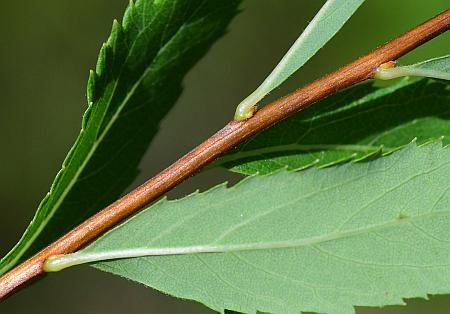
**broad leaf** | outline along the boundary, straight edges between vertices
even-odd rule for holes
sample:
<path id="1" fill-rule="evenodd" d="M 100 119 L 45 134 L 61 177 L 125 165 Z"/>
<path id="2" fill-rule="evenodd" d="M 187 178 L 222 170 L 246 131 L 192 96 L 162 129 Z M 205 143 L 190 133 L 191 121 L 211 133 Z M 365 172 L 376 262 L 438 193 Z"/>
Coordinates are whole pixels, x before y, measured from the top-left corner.
<path id="1" fill-rule="evenodd" d="M 375 73 L 374 77 L 378 79 L 387 80 L 405 76 L 410 76 L 427 77 L 446 80 L 450 80 L 450 55 L 435 58 L 414 64 L 410 65 L 402 66 L 396 66 L 395 63 L 387 63 L 380 66 Z"/>
<path id="2" fill-rule="evenodd" d="M 301 172 L 280 172 L 267 176 L 254 176 L 229 189 L 222 185 L 204 193 L 196 194 L 178 201 L 162 201 L 152 206 L 109 232 L 74 256 L 83 259 L 83 254 L 105 258 L 156 254 L 160 255 L 113 260 L 94 264 L 98 268 L 144 284 L 178 297 L 196 300 L 220 312 L 226 309 L 244 312 L 298 313 L 302 311 L 339 314 L 354 313 L 353 306 L 380 306 L 404 303 L 402 298 L 425 297 L 429 294 L 450 293 L 450 148 L 442 148 L 440 142 L 417 148 L 414 144 L 390 155 L 370 162 L 351 163 L 324 169 L 311 168 Z"/>
<path id="3" fill-rule="evenodd" d="M 302 66 L 324 46 L 343 26 L 347 21 L 365 0 L 328 0 L 319 11 L 303 32 L 288 51 L 270 74 L 256 90 L 240 103 L 236 111 L 235 119 L 240 120 L 249 118 L 254 110 L 253 107 L 265 96 L 281 84 Z"/>
<path id="4" fill-rule="evenodd" d="M 42 202 L 33 220 L 20 241 L 0 263 L 0 273 L 12 267 L 21 259 L 29 256 L 51 242 L 71 228 L 118 197 L 136 176 L 139 161 L 158 129 L 158 124 L 174 103 L 182 91 L 181 84 L 184 75 L 192 66 L 224 32 L 231 18 L 235 15 L 239 1 L 167 0 L 159 1 L 140 0 L 130 3 L 125 13 L 122 24 L 114 23 L 111 36 L 101 50 L 95 72 L 91 72 L 88 87 L 88 108 L 83 119 L 82 130 L 56 178 L 49 192 Z"/>
<path id="5" fill-rule="evenodd" d="M 328 166 L 351 159 L 365 158 L 369 155 L 390 152 L 408 144 L 415 138 L 421 143 L 444 136 L 450 136 L 450 90 L 448 84 L 441 81 L 404 79 L 388 87 L 376 88 L 370 83 L 361 84 L 326 99 L 257 135 L 218 160 L 212 166 L 222 165 L 236 172 L 247 174 L 266 174 L 282 168 L 300 169 L 314 165 L 321 167 Z"/>

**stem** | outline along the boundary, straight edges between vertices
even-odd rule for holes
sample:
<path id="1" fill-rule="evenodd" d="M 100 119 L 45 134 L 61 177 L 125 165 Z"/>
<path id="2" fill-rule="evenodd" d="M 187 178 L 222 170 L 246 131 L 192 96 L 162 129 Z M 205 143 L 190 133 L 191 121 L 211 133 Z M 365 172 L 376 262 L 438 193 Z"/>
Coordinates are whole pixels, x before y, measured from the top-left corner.
<path id="1" fill-rule="evenodd" d="M 90 242 L 118 223 L 122 221 L 162 195 L 187 178 L 195 173 L 221 155 L 255 134 L 330 95 L 355 84 L 371 78 L 378 66 L 389 61 L 394 60 L 433 38 L 450 28 L 450 9 L 447 10 L 353 62 L 330 74 L 266 106 L 260 110 L 250 119 L 243 121 L 232 121 L 214 135 L 157 175 L 90 218 L 30 258 L 7 273 L 0 277 L 0 299 L 4 299 L 18 288 L 35 277 L 44 273 L 43 263 L 52 255 L 65 254 L 73 252 Z"/>

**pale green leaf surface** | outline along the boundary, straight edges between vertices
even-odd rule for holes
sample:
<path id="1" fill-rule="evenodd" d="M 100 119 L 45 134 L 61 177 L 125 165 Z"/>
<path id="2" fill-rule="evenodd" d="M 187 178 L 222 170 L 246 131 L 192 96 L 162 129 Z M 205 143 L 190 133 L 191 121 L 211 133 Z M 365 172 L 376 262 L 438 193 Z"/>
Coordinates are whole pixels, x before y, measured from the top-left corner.
<path id="1" fill-rule="evenodd" d="M 138 173 L 137 166 L 149 143 L 157 132 L 159 123 L 172 106 L 182 91 L 181 84 L 184 75 L 192 66 L 224 32 L 230 20 L 236 13 L 240 1 L 166 0 L 162 1 L 138 0 L 129 4 L 121 24 L 115 21 L 110 38 L 101 50 L 95 72 L 91 73 L 88 85 L 88 109 L 84 116 L 81 131 L 73 147 L 68 155 L 49 192 L 41 203 L 33 220 L 17 245 L 0 263 L 0 274 L 13 266 L 20 260 L 27 257 L 48 244 L 94 213 L 114 200 L 126 189 Z"/>
<path id="2" fill-rule="evenodd" d="M 240 119 L 249 118 L 248 111 L 264 97 L 280 85 L 303 65 L 312 57 L 340 30 L 347 21 L 365 0 L 328 0 L 319 11 L 274 69 L 258 88 L 239 104 L 237 109 L 235 118 Z"/>
<path id="3" fill-rule="evenodd" d="M 256 310 L 277 313 L 298 313 L 304 311 L 339 314 L 354 313 L 353 306 L 382 306 L 390 304 L 403 304 L 403 298 L 425 297 L 429 294 L 450 293 L 450 148 L 442 148 L 441 142 L 418 147 L 413 144 L 404 149 L 370 162 L 351 163 L 323 169 L 311 168 L 301 172 L 282 171 L 268 176 L 253 176 L 230 188 L 222 185 L 204 193 L 196 194 L 178 201 L 160 201 L 109 232 L 77 254 L 97 254 L 138 249 L 166 250 L 165 254 L 183 252 L 192 254 L 153 256 L 115 260 L 94 264 L 98 268 L 144 284 L 178 297 L 196 300 L 219 312 L 228 309 L 253 314 Z"/>
<path id="4" fill-rule="evenodd" d="M 398 66 L 386 68 L 382 66 L 378 68 L 374 76 L 378 79 L 386 80 L 406 76 L 428 77 L 433 78 L 446 80 L 450 80 L 450 55 L 435 58 L 414 64 L 410 65 L 402 66 Z"/>
<path id="5" fill-rule="evenodd" d="M 415 138 L 421 143 L 444 136 L 444 144 L 450 137 L 450 87 L 445 81 L 409 79 L 405 78 L 384 88 L 374 88 L 371 82 L 360 84 L 323 100 L 262 132 L 240 145 L 235 149 L 216 161 L 211 167 L 222 165 L 236 172 L 247 174 L 266 174 L 285 167 L 291 170 L 301 169 L 313 165 L 320 167 L 328 166 L 351 159 L 365 158 L 369 155 L 390 152 L 410 143 Z"/>

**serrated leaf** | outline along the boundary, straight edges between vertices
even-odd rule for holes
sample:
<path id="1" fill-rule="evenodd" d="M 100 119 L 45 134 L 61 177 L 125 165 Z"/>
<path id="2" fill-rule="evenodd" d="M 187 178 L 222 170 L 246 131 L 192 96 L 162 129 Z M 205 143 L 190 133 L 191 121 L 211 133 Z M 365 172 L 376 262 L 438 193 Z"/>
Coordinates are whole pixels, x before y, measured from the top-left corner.
<path id="1" fill-rule="evenodd" d="M 80 134 L 68 155 L 49 192 L 40 205 L 34 218 L 19 242 L 0 263 L 1 274 L 23 259 L 45 246 L 118 197 L 137 175 L 137 166 L 149 143 L 157 132 L 159 123 L 180 95 L 182 78 L 192 66 L 224 32 L 231 19 L 235 15 L 240 1 L 166 0 L 160 1 L 138 0 L 127 7 L 122 24 L 114 22 L 111 35 L 100 51 L 96 71 L 91 73 L 88 85 L 88 108 L 84 116 Z"/>
<path id="2" fill-rule="evenodd" d="M 314 165 L 321 167 L 328 166 L 351 159 L 365 158 L 371 155 L 390 152 L 406 145 L 416 138 L 418 143 L 422 143 L 445 136 L 444 142 L 447 143 L 450 132 L 450 89 L 446 82 L 429 80 L 404 79 L 387 87 L 375 88 L 370 82 L 355 86 L 322 101 L 255 136 L 215 162 L 211 167 L 222 165 L 233 171 L 245 174 L 267 174 L 282 168 L 293 170 L 301 169 Z"/>
<path id="3" fill-rule="evenodd" d="M 162 201 L 150 207 L 109 232 L 74 256 L 90 255 L 123 257 L 125 252 L 147 250 L 147 254 L 176 254 L 119 259 L 93 264 L 98 268 L 144 284 L 178 297 L 196 300 L 220 312 L 227 309 L 254 314 L 256 310 L 273 313 L 298 313 L 302 311 L 339 314 L 355 313 L 353 306 L 381 306 L 404 303 L 402 298 L 425 297 L 429 294 L 450 293 L 450 148 L 442 148 L 441 142 L 419 147 L 413 145 L 385 157 L 369 162 L 351 163 L 324 169 L 311 168 L 301 172 L 280 172 L 267 176 L 254 176 L 229 189 L 222 185 L 204 193 L 196 194 L 178 201 Z"/>
<path id="4" fill-rule="evenodd" d="M 450 55 L 435 58 L 420 62 L 415 64 L 403 66 L 392 66 L 395 64 L 388 63 L 383 65 L 378 68 L 374 76 L 377 79 L 387 80 L 405 76 L 427 77 L 446 80 L 450 80 Z"/>
<path id="5" fill-rule="evenodd" d="M 343 26 L 347 21 L 362 4 L 366 0 L 327 0 L 323 6 L 287 52 L 269 75 L 258 88 L 241 102 L 236 110 L 235 119 L 240 120 L 249 118 L 254 111 L 253 107 L 268 94 L 280 85 L 301 67 L 321 49 Z"/>

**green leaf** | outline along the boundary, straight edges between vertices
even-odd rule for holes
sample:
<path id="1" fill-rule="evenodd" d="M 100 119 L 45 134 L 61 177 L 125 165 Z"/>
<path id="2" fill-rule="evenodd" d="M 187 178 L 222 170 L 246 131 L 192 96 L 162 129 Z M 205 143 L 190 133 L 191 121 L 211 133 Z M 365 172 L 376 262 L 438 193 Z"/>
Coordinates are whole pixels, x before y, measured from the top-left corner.
<path id="1" fill-rule="evenodd" d="M 196 194 L 178 201 L 162 201 L 150 207 L 109 232 L 92 244 L 74 255 L 79 258 L 89 254 L 111 258 L 124 256 L 124 252 L 173 255 L 148 256 L 114 260 L 93 264 L 98 268 L 144 284 L 178 297 L 196 300 L 217 311 L 229 309 L 246 313 L 264 312 L 283 313 L 298 313 L 302 311 L 339 314 L 354 313 L 353 306 L 378 306 L 404 304 L 403 298 L 425 297 L 429 294 L 450 293 L 450 148 L 442 148 L 441 142 L 419 147 L 413 145 L 385 157 L 369 162 L 351 163 L 324 169 L 311 168 L 301 172 L 282 171 L 268 176 L 253 176 L 230 188 L 222 185 L 204 193 Z"/>
<path id="2" fill-rule="evenodd" d="M 387 87 L 375 89 L 370 82 L 358 85 L 322 101 L 255 136 L 215 162 L 211 167 L 222 165 L 233 171 L 245 174 L 266 174 L 285 167 L 291 170 L 301 169 L 313 165 L 320 167 L 328 166 L 351 159 L 365 158 L 370 155 L 390 152 L 408 144 L 415 138 L 421 143 L 444 136 L 450 136 L 450 90 L 448 84 L 441 81 L 404 79 Z"/>
<path id="3" fill-rule="evenodd" d="M 444 56 L 432 59 L 411 65 L 405 66 L 393 66 L 392 68 L 393 63 L 388 63 L 380 66 L 377 70 L 374 76 L 377 79 L 387 80 L 405 76 L 427 77 L 446 80 L 450 80 L 450 55 L 446 55 L 448 56 Z"/>
<path id="4" fill-rule="evenodd" d="M 68 155 L 49 192 L 41 203 L 33 220 L 19 242 L 0 264 L 0 273 L 6 271 L 22 259 L 31 255 L 60 236 L 85 219 L 120 196 L 136 176 L 138 163 L 158 129 L 158 124 L 173 105 L 182 91 L 181 83 L 185 74 L 199 58 L 203 56 L 214 41 L 223 34 L 232 17 L 236 14 L 239 0 L 215 1 L 191 0 L 140 0 L 130 3 L 125 13 L 122 25 L 115 20 L 110 38 L 102 47 L 95 72 L 91 72 L 88 85 L 88 108 L 84 116 L 80 134 Z"/>
<path id="5" fill-rule="evenodd" d="M 270 74 L 256 90 L 240 103 L 236 110 L 235 119 L 240 120 L 247 119 L 253 114 L 254 106 L 268 94 L 280 85 L 301 67 L 325 45 L 343 26 L 347 21 L 365 0 L 328 0 L 319 11 L 313 19 Z"/>

